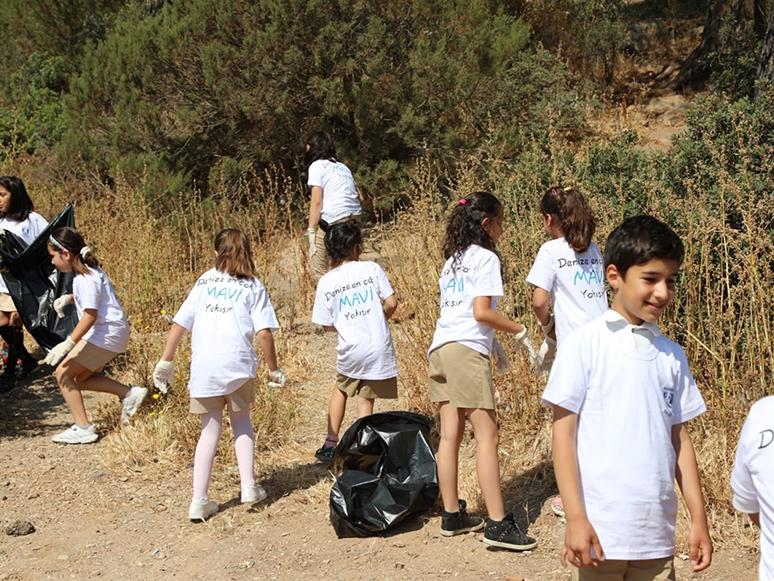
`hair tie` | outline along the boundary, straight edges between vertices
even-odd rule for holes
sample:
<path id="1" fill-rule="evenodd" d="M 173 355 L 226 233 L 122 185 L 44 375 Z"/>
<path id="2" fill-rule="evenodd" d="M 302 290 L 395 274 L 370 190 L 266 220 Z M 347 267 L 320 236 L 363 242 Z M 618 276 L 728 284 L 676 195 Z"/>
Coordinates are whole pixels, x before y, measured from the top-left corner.
<path id="1" fill-rule="evenodd" d="M 465 198 L 461 198 L 458 203 L 462 205 L 466 205 L 467 201 Z"/>
<path id="2" fill-rule="evenodd" d="M 85 260 L 87 254 L 91 253 L 91 249 L 87 246 L 85 246 L 81 248 L 80 253 L 81 258 Z"/>

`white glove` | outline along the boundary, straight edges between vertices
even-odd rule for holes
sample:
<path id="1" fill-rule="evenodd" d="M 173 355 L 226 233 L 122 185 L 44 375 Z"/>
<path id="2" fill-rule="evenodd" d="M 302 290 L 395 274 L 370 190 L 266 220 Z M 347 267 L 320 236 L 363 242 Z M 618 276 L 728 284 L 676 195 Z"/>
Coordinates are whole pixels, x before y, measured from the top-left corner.
<path id="1" fill-rule="evenodd" d="M 525 326 L 523 331 L 514 336 L 514 348 L 518 351 L 522 346 L 526 351 L 530 365 L 535 365 L 536 357 L 535 351 Z"/>
<path id="2" fill-rule="evenodd" d="M 541 328 L 544 335 L 544 336 L 548 337 L 552 330 L 554 329 L 555 323 L 554 315 L 550 313 L 548 324 L 544 325 L 541 324 Z"/>
<path id="3" fill-rule="evenodd" d="M 308 253 L 310 260 L 317 251 L 316 242 L 316 228 L 309 228 L 307 229 L 309 245 L 309 251 Z"/>
<path id="4" fill-rule="evenodd" d="M 541 375 L 547 375 L 550 371 L 556 352 L 556 340 L 549 337 L 546 337 L 539 350 L 536 361 L 538 373 Z"/>
<path id="5" fill-rule="evenodd" d="M 75 346 L 76 344 L 68 335 L 66 339 L 58 344 L 50 350 L 44 360 L 44 363 L 53 366 L 57 366 Z"/>
<path id="6" fill-rule="evenodd" d="M 272 388 L 280 388 L 284 387 L 286 383 L 286 379 L 283 373 L 279 367 L 274 371 L 269 371 L 269 376 L 270 380 L 267 385 Z"/>
<path id="7" fill-rule="evenodd" d="M 495 339 L 494 339 L 491 353 L 497 369 L 502 372 L 506 371 L 512 368 L 507 358 L 507 356 L 501 344 Z"/>
<path id="8" fill-rule="evenodd" d="M 65 316 L 64 308 L 68 305 L 72 304 L 73 301 L 70 294 L 66 294 L 61 296 L 54 300 L 53 307 L 59 318 L 64 318 Z"/>
<path id="9" fill-rule="evenodd" d="M 173 361 L 169 361 L 159 360 L 154 369 L 153 376 L 154 386 L 163 394 L 167 393 L 168 384 L 174 379 L 174 365 Z"/>

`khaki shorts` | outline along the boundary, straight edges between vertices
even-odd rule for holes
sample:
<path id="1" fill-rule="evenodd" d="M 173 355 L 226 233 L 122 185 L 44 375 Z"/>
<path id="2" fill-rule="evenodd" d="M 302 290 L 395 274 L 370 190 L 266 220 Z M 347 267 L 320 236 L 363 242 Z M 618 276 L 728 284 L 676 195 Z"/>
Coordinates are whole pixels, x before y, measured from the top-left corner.
<path id="1" fill-rule="evenodd" d="M 10 294 L 6 293 L 0 293 L 0 311 L 5 312 L 16 312 L 17 310 Z"/>
<path id="2" fill-rule="evenodd" d="M 315 245 L 317 249 L 315 253 L 309 260 L 309 272 L 313 279 L 317 282 L 330 270 L 330 261 L 325 247 L 324 238 L 325 233 L 318 226 L 315 236 Z M 333 222 L 329 224 L 329 226 L 354 219 L 362 223 L 360 215 L 350 215 Z"/>
<path id="3" fill-rule="evenodd" d="M 643 560 L 609 560 L 598 562 L 598 568 L 588 567 L 581 569 L 573 568 L 572 581 L 625 581 L 671 581 L 675 581 L 674 557 Z"/>
<path id="4" fill-rule="evenodd" d="M 249 408 L 250 404 L 255 401 L 254 379 L 249 379 L 240 387 L 235 391 L 227 395 L 198 398 L 191 397 L 190 402 L 190 413 L 195 414 L 200 414 L 215 413 L 223 410 L 223 406 L 227 406 L 229 411 L 239 412 Z"/>
<path id="5" fill-rule="evenodd" d="M 430 390 L 430 398 L 432 402 L 447 402 L 455 408 L 476 409 L 495 409 L 491 366 L 489 357 L 459 343 L 449 342 L 431 352 L 429 360 Z"/>
<path id="6" fill-rule="evenodd" d="M 97 372 L 101 371 L 105 364 L 112 360 L 120 354 L 94 345 L 82 339 L 76 345 L 68 354 L 67 358 L 74 361 L 92 372 Z"/>
<path id="7" fill-rule="evenodd" d="M 350 378 L 338 372 L 336 380 L 336 387 L 350 398 L 356 396 L 369 399 L 393 399 L 397 398 L 397 377 L 379 380 L 360 379 Z"/>

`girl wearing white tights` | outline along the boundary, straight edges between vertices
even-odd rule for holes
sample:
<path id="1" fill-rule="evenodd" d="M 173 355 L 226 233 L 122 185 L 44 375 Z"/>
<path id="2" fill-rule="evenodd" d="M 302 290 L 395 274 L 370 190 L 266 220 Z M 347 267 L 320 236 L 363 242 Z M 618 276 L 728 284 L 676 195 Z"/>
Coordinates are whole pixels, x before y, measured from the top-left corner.
<path id="1" fill-rule="evenodd" d="M 282 387 L 285 383 L 284 375 L 278 367 L 272 334 L 279 326 L 267 292 L 257 277 L 247 237 L 239 230 L 225 229 L 215 237 L 215 266 L 200 277 L 174 318 L 163 355 L 154 371 L 154 384 L 164 393 L 174 376 L 173 358 L 177 347 L 185 333 L 193 328 L 191 343 L 191 370 L 188 388 L 191 396 L 190 411 L 202 417 L 202 430 L 195 452 L 193 482 L 193 496 L 188 515 L 191 521 L 204 520 L 218 512 L 219 504 L 208 498 L 208 489 L 214 461 L 222 431 L 223 407 L 227 407 L 235 441 L 235 449 L 241 482 L 241 503 L 253 503 L 266 499 L 266 491 L 254 480 L 254 435 L 250 418 L 250 404 L 255 400 L 254 385 L 258 363 L 258 358 L 252 343 L 256 333 L 269 370 L 269 386 Z"/>

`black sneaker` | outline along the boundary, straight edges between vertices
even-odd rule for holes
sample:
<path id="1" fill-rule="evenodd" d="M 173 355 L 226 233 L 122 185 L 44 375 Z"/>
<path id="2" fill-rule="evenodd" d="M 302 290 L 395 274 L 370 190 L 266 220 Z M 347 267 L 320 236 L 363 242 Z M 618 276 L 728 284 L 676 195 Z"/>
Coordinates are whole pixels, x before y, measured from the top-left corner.
<path id="1" fill-rule="evenodd" d="M 319 461 L 329 463 L 333 463 L 336 446 L 324 446 L 316 451 L 315 456 Z"/>
<path id="2" fill-rule="evenodd" d="M 5 372 L 2 374 L 0 374 L 0 393 L 6 393 L 10 391 L 14 388 L 16 382 L 16 378 L 14 372 Z"/>
<path id="3" fill-rule="evenodd" d="M 31 372 L 35 370 L 38 366 L 38 362 L 33 358 L 29 358 L 31 359 L 22 360 L 21 364 L 17 366 L 15 374 L 17 379 L 23 379 L 30 375 Z"/>
<path id="4" fill-rule="evenodd" d="M 441 534 L 444 536 L 453 536 L 464 533 L 477 531 L 483 528 L 485 524 L 482 517 L 468 515 L 466 511 L 466 502 L 460 498 L 459 503 L 459 511 L 451 513 L 444 510 L 442 513 Z"/>
<path id="5" fill-rule="evenodd" d="M 493 521 L 487 518 L 487 523 L 483 540 L 486 544 L 497 547 L 514 550 L 528 550 L 537 546 L 536 540 L 523 534 L 515 522 L 512 514 L 508 513 L 502 521 Z"/>

